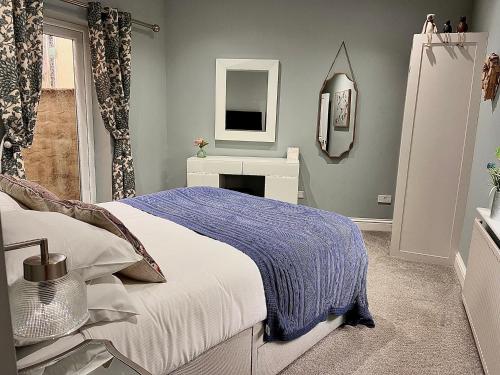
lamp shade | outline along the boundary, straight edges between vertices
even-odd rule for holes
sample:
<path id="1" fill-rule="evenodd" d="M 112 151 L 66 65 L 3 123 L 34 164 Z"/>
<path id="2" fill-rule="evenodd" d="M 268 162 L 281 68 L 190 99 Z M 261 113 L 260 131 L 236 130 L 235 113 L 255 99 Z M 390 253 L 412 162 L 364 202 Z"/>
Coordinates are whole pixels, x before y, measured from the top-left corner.
<path id="1" fill-rule="evenodd" d="M 71 272 L 59 278 L 52 280 L 33 282 L 22 278 L 13 284 L 10 291 L 10 300 L 13 330 L 16 340 L 25 344 L 33 343 L 55 338 L 71 333 L 82 326 L 88 319 L 87 298 L 85 284 L 81 277 L 77 273 Z"/>
<path id="2" fill-rule="evenodd" d="M 24 278 L 15 282 L 9 290 L 9 296 L 14 337 L 18 343 L 25 345 L 59 337 L 70 333 L 81 327 L 89 318 L 87 303 L 86 285 L 80 275 L 74 272 L 67 272 L 67 258 L 64 254 L 49 253 L 47 239 L 37 239 L 4 246 L 6 252 L 34 245 L 40 245 L 40 255 L 27 258 L 23 261 Z"/>

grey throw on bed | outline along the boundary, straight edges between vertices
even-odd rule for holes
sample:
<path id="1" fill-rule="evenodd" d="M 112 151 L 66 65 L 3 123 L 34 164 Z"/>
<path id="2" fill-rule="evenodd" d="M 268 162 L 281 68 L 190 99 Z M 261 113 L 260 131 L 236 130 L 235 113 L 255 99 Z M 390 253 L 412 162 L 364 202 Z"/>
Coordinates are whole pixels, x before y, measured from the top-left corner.
<path id="1" fill-rule="evenodd" d="M 179 188 L 120 201 L 156 216 L 165 218 L 206 236 L 226 243 L 247 254 L 256 264 L 262 276 L 268 313 L 265 339 L 269 341 L 282 340 L 291 340 L 306 333 L 330 314 L 345 315 L 346 323 L 351 325 L 362 324 L 373 328 L 374 322 L 368 309 L 366 290 L 366 280 L 368 260 L 361 233 L 356 225 L 347 217 L 313 208 L 248 195 L 224 189 L 205 187 Z"/>

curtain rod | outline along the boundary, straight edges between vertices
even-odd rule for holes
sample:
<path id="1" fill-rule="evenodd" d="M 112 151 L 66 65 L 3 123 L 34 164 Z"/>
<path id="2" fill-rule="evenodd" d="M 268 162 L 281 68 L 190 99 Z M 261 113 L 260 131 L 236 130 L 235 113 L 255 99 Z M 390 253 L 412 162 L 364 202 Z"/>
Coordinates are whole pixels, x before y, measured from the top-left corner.
<path id="1" fill-rule="evenodd" d="M 133 19 L 132 18 L 132 23 L 151 29 L 154 32 L 159 32 L 161 27 L 157 24 L 152 24 L 137 20 Z M 80 2 L 81 1 L 75 0 L 60 0 L 60 1 L 83 8 L 88 8 L 88 4 Z"/>

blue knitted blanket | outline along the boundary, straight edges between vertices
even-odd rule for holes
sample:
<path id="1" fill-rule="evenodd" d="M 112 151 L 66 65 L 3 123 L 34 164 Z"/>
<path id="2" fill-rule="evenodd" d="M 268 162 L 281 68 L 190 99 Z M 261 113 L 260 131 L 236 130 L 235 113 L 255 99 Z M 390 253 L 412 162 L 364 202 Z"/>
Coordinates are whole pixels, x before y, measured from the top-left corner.
<path id="1" fill-rule="evenodd" d="M 204 187 L 175 189 L 120 201 L 153 215 L 167 219 L 206 236 L 226 243 L 245 253 L 255 262 L 261 274 L 266 298 L 267 315 L 265 341 L 291 340 L 306 333 L 330 314 L 345 315 L 346 323 L 351 325 L 362 324 L 373 328 L 374 322 L 368 309 L 366 290 L 366 280 L 368 260 L 361 233 L 356 225 L 348 218 L 331 212 L 248 195 L 224 189 Z"/>

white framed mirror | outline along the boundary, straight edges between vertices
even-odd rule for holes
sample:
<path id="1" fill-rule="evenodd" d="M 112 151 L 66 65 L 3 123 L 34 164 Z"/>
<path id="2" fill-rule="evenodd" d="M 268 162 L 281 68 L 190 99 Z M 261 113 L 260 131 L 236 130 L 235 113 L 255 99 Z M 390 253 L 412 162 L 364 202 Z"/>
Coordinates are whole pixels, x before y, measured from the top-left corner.
<path id="1" fill-rule="evenodd" d="M 216 92 L 215 115 L 215 140 L 262 142 L 275 142 L 278 94 L 279 68 L 279 60 L 255 59 L 216 59 Z"/>

